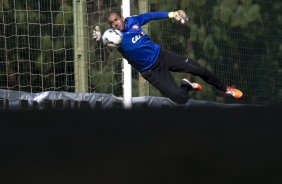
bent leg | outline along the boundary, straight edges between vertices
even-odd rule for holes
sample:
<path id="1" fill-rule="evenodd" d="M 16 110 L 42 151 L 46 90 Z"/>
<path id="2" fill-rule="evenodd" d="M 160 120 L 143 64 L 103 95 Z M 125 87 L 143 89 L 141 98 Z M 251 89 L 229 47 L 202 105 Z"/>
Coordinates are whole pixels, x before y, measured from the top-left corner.
<path id="1" fill-rule="evenodd" d="M 188 92 L 192 89 L 191 87 L 186 85 L 182 85 L 179 87 L 176 83 L 173 77 L 170 73 L 169 71 L 163 70 L 159 68 L 154 70 L 149 70 L 142 73 L 141 74 L 147 81 L 155 87 L 165 96 L 169 98 L 173 101 L 179 104 L 183 104 L 187 102 L 188 100 Z"/>
<path id="2" fill-rule="evenodd" d="M 168 67 L 170 71 L 176 72 L 189 73 L 193 75 L 197 76 L 201 78 L 206 82 L 225 92 L 226 90 L 226 85 L 224 85 L 222 81 L 221 81 L 213 74 L 208 70 L 192 59 L 179 55 L 176 54 L 171 52 L 165 51 L 165 62 Z"/>

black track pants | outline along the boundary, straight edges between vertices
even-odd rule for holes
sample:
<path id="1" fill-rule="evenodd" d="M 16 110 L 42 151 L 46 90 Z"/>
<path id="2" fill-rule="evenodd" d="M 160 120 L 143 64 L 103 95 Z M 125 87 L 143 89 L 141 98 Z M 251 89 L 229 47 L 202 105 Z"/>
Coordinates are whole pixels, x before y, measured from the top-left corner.
<path id="1" fill-rule="evenodd" d="M 168 97 L 173 101 L 179 104 L 185 104 L 188 100 L 188 93 L 192 88 L 186 85 L 182 85 L 178 86 L 170 72 L 170 71 L 174 72 L 189 73 L 193 75 L 201 77 L 203 80 L 219 89 L 225 92 L 226 86 L 220 81 L 209 71 L 205 68 L 200 65 L 195 61 L 191 59 L 165 50 L 161 50 L 160 56 L 153 67 L 148 70 L 141 73 L 144 79 L 145 79 L 151 84 L 159 90 L 163 95 Z"/>

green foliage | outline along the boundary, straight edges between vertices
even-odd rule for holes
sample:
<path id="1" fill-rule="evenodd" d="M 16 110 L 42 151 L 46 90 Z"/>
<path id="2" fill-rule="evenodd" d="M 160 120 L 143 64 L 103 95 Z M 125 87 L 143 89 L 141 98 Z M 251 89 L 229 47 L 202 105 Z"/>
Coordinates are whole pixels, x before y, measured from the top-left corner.
<path id="1" fill-rule="evenodd" d="M 239 27 L 243 28 L 250 24 L 251 23 L 256 21 L 260 19 L 260 6 L 257 4 L 252 4 L 251 0 L 245 0 L 241 2 L 243 3 L 239 3 L 235 0 L 226 1 L 222 0 L 219 5 L 215 6 L 214 7 L 214 17 L 216 20 L 220 20 L 220 21 L 233 27 Z"/>
<path id="2" fill-rule="evenodd" d="M 218 48 L 215 43 L 212 37 L 213 36 L 207 36 L 203 44 L 203 49 L 206 56 L 207 54 L 210 58 L 215 59 L 218 57 L 218 52 L 219 54 Z"/>
<path id="3" fill-rule="evenodd" d="M 174 11 L 178 9 L 183 9 L 189 17 L 189 23 L 185 25 L 179 25 L 174 20 L 168 19 L 149 22 L 149 35 L 162 47 L 177 53 L 194 59 L 214 73 L 228 85 L 234 84 L 243 90 L 245 95 L 244 99 L 246 103 L 255 102 L 259 98 L 281 98 L 282 90 L 281 78 L 282 58 L 281 30 L 282 18 L 281 12 L 282 2 L 278 0 L 198 0 L 194 1 L 150 0 L 150 11 Z M 17 78 L 10 72 L 18 72 L 18 60 L 30 59 L 34 78 L 30 80 L 45 84 L 37 89 L 49 89 L 55 86 L 54 81 L 55 66 L 56 62 L 71 61 L 74 56 L 65 52 L 71 53 L 73 48 L 73 0 L 61 1 L 40 1 L 36 0 L 14 1 L 4 1 L 0 2 L 0 21 L 5 39 L 5 43 L 1 47 L 1 54 L 5 55 L 6 68 L 1 67 L 1 73 L 9 73 L 11 85 L 16 85 Z M 92 43 L 91 35 L 89 35 L 90 59 L 90 71 L 93 76 L 90 80 L 91 88 L 98 92 L 105 92 L 112 93 L 115 89 L 120 95 L 122 90 L 118 86 L 122 79 L 116 79 L 120 74 L 120 59 L 114 65 L 111 61 L 116 62 L 116 58 L 122 58 L 114 51 L 110 51 Z M 222 97 L 221 93 L 217 92 L 209 85 L 203 82 L 200 78 L 184 74 L 177 74 L 173 76 L 179 81 L 184 77 L 190 78 L 194 81 L 199 81 L 203 86 L 204 90 L 199 93 L 192 93 L 192 98 L 215 100 L 220 96 L 222 101 L 233 102 L 227 97 Z M 89 34 L 98 23 L 103 31 L 109 27 L 106 21 L 98 19 L 96 15 L 91 18 L 96 21 L 91 21 L 90 15 L 88 28 Z M 98 8 L 114 6 L 114 10 L 120 11 L 120 0 L 105 1 L 99 0 L 94 6 Z M 133 79 L 133 95 L 138 94 L 138 81 Z M 61 68 L 68 68 L 69 75 L 73 75 L 73 65 L 60 65 Z M 162 95 L 154 87 L 150 85 L 150 95 Z M 23 74 L 21 81 L 30 81 Z M 138 0 L 134 0 L 134 8 L 138 7 Z M 41 74 L 43 79 L 34 77 Z M 139 12 L 135 9 L 131 12 Z M 102 14 L 104 19 L 106 13 Z M 49 11 L 51 6 L 53 10 Z M 93 63 L 102 60 L 102 62 Z"/>
<path id="4" fill-rule="evenodd" d="M 251 23 L 252 22 L 256 22 L 254 21 L 260 20 L 261 15 L 260 14 L 260 6 L 258 4 L 254 4 L 256 5 L 250 6 L 251 7 L 247 10 L 246 15 L 247 21 Z"/>
<path id="5" fill-rule="evenodd" d="M 198 31 L 197 26 L 196 24 L 192 24 L 190 27 L 190 40 L 192 41 L 196 41 L 197 39 L 198 32 L 197 29 Z"/>
<path id="6" fill-rule="evenodd" d="M 180 1 L 181 3 L 180 7 L 182 8 L 180 9 L 184 9 L 187 10 L 187 7 L 189 12 L 189 7 L 191 3 L 190 0 L 186 0 L 184 1 Z M 188 12 L 187 11 L 187 13 L 188 13 Z"/>
<path id="7" fill-rule="evenodd" d="M 16 23 L 23 23 L 27 22 L 27 11 L 16 11 Z"/>
<path id="8" fill-rule="evenodd" d="M 1 29 L 7 38 L 4 45 L 5 49 L 12 50 L 7 52 L 7 62 L 21 60 L 21 65 L 7 65 L 6 70 L 7 71 L 21 72 L 23 70 L 31 71 L 31 75 L 21 75 L 21 81 L 31 81 L 31 84 L 25 84 L 28 85 L 44 85 L 39 87 L 34 87 L 38 90 L 49 89 L 55 89 L 57 84 L 56 85 L 54 74 L 59 71 L 63 71 L 66 67 L 62 64 L 55 67 L 56 62 L 61 62 L 65 59 L 72 60 L 68 50 L 66 53 L 66 49 L 73 48 L 72 32 L 73 17 L 72 10 L 73 10 L 72 1 L 52 1 L 40 1 L 34 0 L 16 1 L 0 1 L 1 10 L 0 14 L 1 18 Z M 37 77 L 38 74 L 45 76 L 41 78 Z M 28 79 L 32 75 L 33 79 Z M 68 67 L 69 72 L 74 73 L 69 69 Z M 4 22 L 7 26 L 3 26 Z M 58 68 L 62 66 L 62 70 Z M 9 81 L 11 85 L 15 85 Z M 54 8 L 51 11 L 50 8 Z M 28 67 L 33 67 L 29 69 Z"/>
<path id="9" fill-rule="evenodd" d="M 91 76 L 93 76 L 92 79 L 91 83 L 93 83 L 92 89 L 93 87 L 94 89 L 94 91 L 97 92 L 108 93 L 112 93 L 112 74 L 110 69 L 108 68 L 104 68 L 102 72 L 100 70 L 94 69 L 92 71 Z"/>
<path id="10" fill-rule="evenodd" d="M 58 12 L 55 18 L 54 24 L 66 24 L 70 23 L 73 19 L 73 7 L 67 4 L 64 4 L 64 6 L 61 6 L 60 9 L 59 14 Z"/>
<path id="11" fill-rule="evenodd" d="M 198 7 L 199 8 L 205 5 L 207 1 L 208 0 L 196 0 L 198 1 L 194 1 L 194 2 L 197 8 Z"/>
<path id="12" fill-rule="evenodd" d="M 266 1 L 262 0 L 255 1 L 249 0 L 211 0 L 189 1 L 166 1 L 166 3 L 171 4 L 173 8 L 184 9 L 189 17 L 188 27 L 184 26 L 180 27 L 172 20 L 165 23 L 173 26 L 170 28 L 166 24 L 164 27 L 162 21 L 150 23 L 151 35 L 163 47 L 169 49 L 182 55 L 186 55 L 197 60 L 203 65 L 207 67 L 227 85 L 235 85 L 242 89 L 245 95 L 245 103 L 251 103 L 262 97 L 272 98 L 276 94 L 280 94 L 279 92 L 282 86 L 281 73 L 282 62 L 281 61 L 282 54 L 281 37 L 281 28 L 282 17 L 281 12 L 282 2 L 275 0 Z M 234 102 L 229 98 L 224 96 L 196 77 L 190 76 L 195 81 L 199 80 L 204 87 L 205 92 L 198 93 L 193 96 L 201 99 L 205 98 L 223 101 Z M 172 10 L 160 0 L 155 0 L 151 2 L 154 4 L 154 11 L 159 11 L 167 9 Z M 172 47 L 176 39 L 181 46 Z M 177 81 L 182 79 L 183 75 L 175 75 Z M 167 37 L 173 38 L 170 42 Z M 184 50 L 180 49 L 184 45 Z M 222 98 L 217 97 L 218 95 Z"/>
<path id="13" fill-rule="evenodd" d="M 51 51 L 46 51 L 42 52 L 40 55 L 39 54 L 35 63 L 36 69 L 40 71 L 40 73 L 44 75 L 44 74 L 48 74 L 51 69 L 52 71 L 52 57 L 51 59 L 52 54 Z"/>
<path id="14" fill-rule="evenodd" d="M 38 24 L 40 20 L 40 15 L 38 11 L 28 11 L 28 22 L 31 23 Z"/>
<path id="15" fill-rule="evenodd" d="M 62 37 L 57 37 L 59 38 L 54 38 L 54 44 L 53 48 L 56 52 L 57 50 L 57 54 L 60 54 L 64 52 L 64 49 L 62 48 L 65 48 L 64 43 L 64 38 Z"/>

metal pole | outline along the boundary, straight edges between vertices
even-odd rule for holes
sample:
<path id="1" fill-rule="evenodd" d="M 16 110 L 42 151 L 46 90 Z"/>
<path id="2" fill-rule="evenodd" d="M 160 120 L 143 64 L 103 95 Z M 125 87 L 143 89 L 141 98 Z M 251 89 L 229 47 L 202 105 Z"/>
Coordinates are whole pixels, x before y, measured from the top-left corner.
<path id="1" fill-rule="evenodd" d="M 132 106 L 132 73 L 131 75 L 132 70 L 130 65 L 129 65 L 127 60 L 123 58 L 123 93 L 123 97 L 124 107 L 127 108 L 131 108 Z M 130 16 L 130 0 L 122 0 L 122 15 L 123 17 L 127 17 Z"/>
<path id="2" fill-rule="evenodd" d="M 139 74 L 139 96 L 149 96 L 149 83 L 142 77 L 140 73 Z M 140 14 L 148 12 L 148 0 L 139 0 L 139 12 Z M 142 28 L 144 32 L 145 33 L 149 34 L 149 30 L 148 25 L 149 24 L 142 26 Z"/>
<path id="3" fill-rule="evenodd" d="M 74 59 L 75 87 L 75 92 L 88 92 L 88 68 L 87 63 L 88 59 L 87 50 L 87 30 L 84 26 L 86 25 L 85 15 L 86 17 L 86 0 L 73 0 L 74 26 Z"/>

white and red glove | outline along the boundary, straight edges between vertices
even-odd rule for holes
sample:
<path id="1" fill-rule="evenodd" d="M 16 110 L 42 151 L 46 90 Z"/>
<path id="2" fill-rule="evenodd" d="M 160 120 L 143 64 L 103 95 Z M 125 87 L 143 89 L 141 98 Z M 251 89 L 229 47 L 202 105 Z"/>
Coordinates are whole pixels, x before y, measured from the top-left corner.
<path id="1" fill-rule="evenodd" d="M 176 21 L 181 23 L 182 24 L 186 23 L 186 21 L 187 23 L 189 19 L 185 12 L 183 10 L 179 10 L 174 12 L 169 12 L 168 14 L 169 18 L 174 18 Z"/>
<path id="2" fill-rule="evenodd" d="M 92 35 L 94 40 L 95 38 L 95 41 L 100 41 L 102 36 L 100 29 L 100 27 L 99 26 L 95 26 L 95 30 L 94 28 L 93 33 Z"/>

